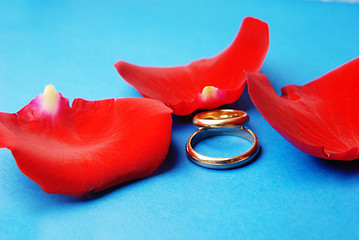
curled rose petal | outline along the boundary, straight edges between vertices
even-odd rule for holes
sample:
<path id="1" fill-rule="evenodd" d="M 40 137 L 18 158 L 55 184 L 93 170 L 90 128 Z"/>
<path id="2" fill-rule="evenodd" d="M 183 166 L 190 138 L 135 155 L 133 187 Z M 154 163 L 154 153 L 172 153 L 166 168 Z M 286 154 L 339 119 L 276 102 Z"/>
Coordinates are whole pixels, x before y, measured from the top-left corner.
<path id="1" fill-rule="evenodd" d="M 173 109 L 173 113 L 179 115 L 187 115 L 198 109 L 210 109 L 234 102 L 239 98 L 244 88 L 246 81 L 244 70 L 250 72 L 257 72 L 261 67 L 265 58 L 269 45 L 269 32 L 267 23 L 251 17 L 246 17 L 243 22 L 240 30 L 235 40 L 225 51 L 214 57 L 195 61 L 186 66 L 162 68 L 154 67 L 144 67 L 135 65 L 122 61 L 117 62 L 115 66 L 120 75 L 131 85 L 135 88 L 145 97 L 156 99 L 164 103 L 168 106 Z"/>
<path id="2" fill-rule="evenodd" d="M 300 150 L 311 155 L 326 159 L 343 160 L 353 160 L 359 158 L 359 113 L 358 109 L 359 103 L 358 93 L 359 87 L 359 57 L 313 81 L 303 86 L 290 85 L 282 88 L 282 96 L 280 97 L 276 94 L 265 75 L 260 73 L 248 73 L 248 88 L 252 100 L 259 111 L 269 124 L 294 146 Z"/>
<path id="3" fill-rule="evenodd" d="M 45 89 L 44 93 L 38 96 L 16 114 L 0 113 L 0 147 L 10 149 L 21 171 L 30 178 L 39 184 L 45 192 L 76 196 L 80 196 L 93 192 L 100 191 L 128 180 L 145 177 L 153 172 L 162 162 L 166 157 L 171 139 L 171 129 L 172 125 L 171 110 L 160 102 L 152 99 L 136 98 L 111 99 L 95 101 L 88 101 L 81 99 L 75 99 L 70 108 L 68 100 L 55 90 L 53 86 L 49 85 Z"/>

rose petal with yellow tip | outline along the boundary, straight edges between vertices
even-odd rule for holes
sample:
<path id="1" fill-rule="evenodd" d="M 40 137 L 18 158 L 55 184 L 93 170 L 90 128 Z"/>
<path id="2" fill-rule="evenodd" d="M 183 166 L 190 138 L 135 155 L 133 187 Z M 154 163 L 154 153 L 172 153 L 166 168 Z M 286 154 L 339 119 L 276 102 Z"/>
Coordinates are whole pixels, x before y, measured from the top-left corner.
<path id="1" fill-rule="evenodd" d="M 172 130 L 171 110 L 162 103 L 153 99 L 135 98 L 110 99 L 95 101 L 88 101 L 81 99 L 75 99 L 70 108 L 68 100 L 55 90 L 54 86 L 48 85 L 43 93 L 38 96 L 16 114 L 0 113 L 0 147 L 10 149 L 21 171 L 37 183 L 48 193 L 63 194 L 75 196 L 80 196 L 99 191 L 130 180 L 147 176 L 153 172 L 162 162 L 166 156 L 170 145 Z"/>
<path id="2" fill-rule="evenodd" d="M 186 115 L 191 113 L 198 109 L 212 109 L 236 101 L 241 95 L 245 85 L 246 81 L 244 70 L 248 72 L 256 72 L 260 70 L 268 50 L 269 46 L 269 34 L 268 25 L 264 22 L 251 17 L 246 17 L 243 22 L 240 30 L 234 42 L 224 51 L 218 55 L 212 58 L 198 60 L 193 62 L 186 66 L 162 68 L 156 67 L 144 67 L 135 65 L 122 61 L 117 62 L 115 66 L 120 75 L 131 85 L 139 91 L 145 97 L 156 99 L 164 103 L 168 106 L 173 109 L 173 113 L 179 115 Z"/>

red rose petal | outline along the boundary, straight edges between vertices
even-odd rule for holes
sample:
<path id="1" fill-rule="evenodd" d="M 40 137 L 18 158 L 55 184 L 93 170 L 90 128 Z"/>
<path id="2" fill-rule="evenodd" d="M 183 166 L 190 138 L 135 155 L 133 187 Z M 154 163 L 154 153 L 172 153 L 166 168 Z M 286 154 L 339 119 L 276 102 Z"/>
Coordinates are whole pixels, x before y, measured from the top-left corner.
<path id="1" fill-rule="evenodd" d="M 212 58 L 195 61 L 186 66 L 163 68 L 137 66 L 123 61 L 116 62 L 115 66 L 120 75 L 131 85 L 137 89 L 143 96 L 159 100 L 173 109 L 173 113 L 179 115 L 187 115 L 198 109 L 210 109 L 236 101 L 240 97 L 246 82 L 245 75 L 243 70 L 250 72 L 257 72 L 261 67 L 265 58 L 269 45 L 269 31 L 266 23 L 252 17 L 248 17 L 243 20 L 242 26 L 234 42 L 224 51 L 218 55 Z"/>
<path id="2" fill-rule="evenodd" d="M 33 100 L 16 114 L 0 113 L 0 146 L 11 150 L 21 171 L 41 186 L 46 192 L 51 193 L 79 196 L 92 192 L 99 191 L 129 180 L 144 177 L 152 173 L 162 162 L 166 157 L 171 139 L 171 129 L 172 125 L 171 110 L 160 102 L 152 99 L 135 98 L 111 99 L 96 101 L 88 101 L 81 99 L 75 99 L 69 108 L 68 99 L 64 98 L 58 93 L 59 102 L 57 111 L 51 114 L 43 110 L 40 95 Z"/>
<path id="3" fill-rule="evenodd" d="M 251 98 L 259 111 L 271 126 L 280 133 L 283 137 L 300 150 L 309 154 L 322 158 L 340 160 L 353 160 L 359 158 L 359 110 L 358 112 L 359 101 L 358 95 L 359 89 L 359 57 L 313 81 L 303 86 L 290 85 L 282 88 L 282 98 L 276 94 L 265 75 L 260 73 L 248 73 L 248 87 Z"/>

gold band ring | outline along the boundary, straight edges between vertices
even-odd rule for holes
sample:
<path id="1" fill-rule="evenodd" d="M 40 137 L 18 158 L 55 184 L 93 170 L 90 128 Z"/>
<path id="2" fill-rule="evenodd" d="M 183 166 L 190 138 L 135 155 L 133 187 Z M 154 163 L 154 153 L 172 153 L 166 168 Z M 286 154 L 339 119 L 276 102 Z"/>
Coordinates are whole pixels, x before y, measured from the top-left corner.
<path id="1" fill-rule="evenodd" d="M 198 127 L 220 127 L 227 126 L 238 125 L 243 123 L 249 119 L 249 117 L 247 113 L 243 111 L 230 109 L 222 109 L 220 110 L 208 111 L 200 113 L 194 116 L 193 121 L 194 125 Z"/>
<path id="2" fill-rule="evenodd" d="M 219 119 L 224 121 L 220 123 L 223 125 L 217 125 L 218 122 L 213 122 L 216 123 L 207 127 L 202 127 L 197 131 L 191 135 L 187 142 L 186 146 L 186 150 L 188 158 L 195 163 L 203 167 L 215 169 L 227 169 L 236 167 L 241 166 L 251 160 L 255 157 L 259 150 L 259 145 L 258 140 L 255 134 L 250 130 L 241 125 L 234 124 L 223 116 L 224 114 L 228 114 L 228 110 L 224 111 L 220 110 L 214 110 L 216 111 L 205 112 L 203 116 L 214 116 Z M 217 158 L 206 156 L 199 153 L 194 150 L 194 146 L 203 139 L 218 135 L 231 135 L 240 137 L 247 140 L 252 143 L 251 148 L 247 151 L 239 155 L 233 157 Z M 245 115 L 241 114 L 240 116 L 245 116 L 246 120 L 248 119 L 248 116 L 244 111 Z M 198 126 L 203 126 L 203 122 L 200 122 L 200 124 L 195 124 Z M 202 116 L 198 113 L 200 121 Z M 243 120 L 242 122 L 238 120 L 235 121 L 243 123 Z"/>

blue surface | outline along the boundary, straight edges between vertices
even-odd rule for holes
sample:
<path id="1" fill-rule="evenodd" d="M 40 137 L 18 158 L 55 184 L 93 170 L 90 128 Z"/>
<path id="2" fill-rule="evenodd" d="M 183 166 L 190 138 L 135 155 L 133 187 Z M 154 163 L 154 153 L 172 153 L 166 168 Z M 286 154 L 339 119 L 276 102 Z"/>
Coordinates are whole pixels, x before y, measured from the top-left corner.
<path id="1" fill-rule="evenodd" d="M 187 160 L 184 149 L 185 142 L 196 129 L 191 123 L 191 117 L 174 117 L 173 138 L 168 158 L 151 177 L 119 186 L 89 199 L 47 194 L 35 183 L 20 172 L 10 152 L 6 149 L 0 149 L 0 239 L 262 239 L 359 239 L 359 162 L 338 162 L 321 160 L 301 152 L 292 146 L 267 124 L 255 108 L 246 92 L 235 104 L 228 106 L 247 111 L 251 118 L 248 125 L 259 137 L 262 149 L 259 157 L 252 164 L 234 170 L 218 171 L 201 168 Z M 270 49 L 262 69 L 279 94 L 281 87 L 291 83 L 304 84 L 359 55 L 359 4 L 312 1 L 186 1 L 32 1 L 0 1 L 0 112 L 16 112 L 42 91 L 46 84 L 51 83 L 67 98 L 99 99 L 117 97 L 141 96 L 123 81 L 112 66 L 119 59 L 142 65 L 165 66 L 185 64 L 195 59 L 212 56 L 226 48 L 234 38 L 244 17 L 249 15 L 260 18 L 269 24 L 271 42 Z M 224 154 L 232 153 L 233 149 L 223 149 Z"/>

